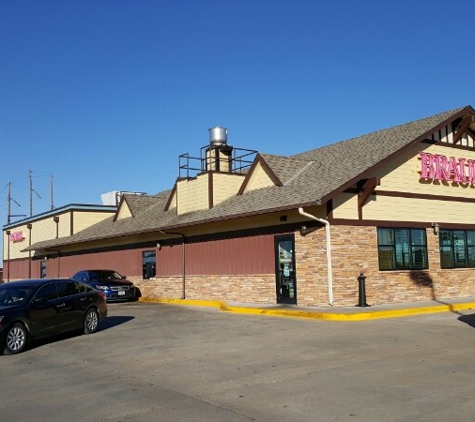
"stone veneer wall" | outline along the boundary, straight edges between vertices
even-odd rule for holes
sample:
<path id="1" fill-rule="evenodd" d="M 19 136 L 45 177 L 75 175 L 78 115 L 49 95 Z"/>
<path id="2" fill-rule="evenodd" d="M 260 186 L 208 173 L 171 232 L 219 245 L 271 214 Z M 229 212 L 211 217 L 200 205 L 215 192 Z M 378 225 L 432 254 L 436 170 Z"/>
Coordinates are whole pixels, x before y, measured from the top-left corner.
<path id="1" fill-rule="evenodd" d="M 430 300 L 442 300 L 448 298 L 470 297 L 475 295 L 475 269 L 460 269 L 440 270 L 438 238 L 431 229 L 427 229 L 427 234 L 429 261 L 429 270 L 421 271 L 379 271 L 377 248 L 377 227 L 349 226 L 331 226 L 333 286 L 334 306 L 355 306 L 358 302 L 358 276 L 362 271 L 366 277 L 366 295 L 367 303 L 372 305 Z M 233 302 L 264 304 L 276 304 L 275 274 L 261 275 L 250 274 L 245 276 L 217 275 L 186 277 L 186 299 L 218 300 Z M 305 236 L 295 233 L 295 242 L 298 306 L 329 307 L 325 229 L 320 228 Z M 137 277 L 130 278 L 140 287 L 143 297 L 158 298 L 182 298 L 182 277 L 178 276 L 148 280 Z"/>
<path id="2" fill-rule="evenodd" d="M 243 276 L 222 275 L 196 276 L 187 276 L 185 282 L 186 299 L 215 300 L 229 302 L 272 304 L 276 304 L 275 278 L 275 274 L 263 275 L 255 275 L 252 274 Z M 182 277 L 175 277 L 157 278 L 150 280 L 146 280 L 136 277 L 129 277 L 140 289 L 143 297 L 154 298 L 171 298 L 178 299 L 182 298 L 183 286 Z"/>
<path id="3" fill-rule="evenodd" d="M 377 227 L 347 226 L 331 226 L 333 286 L 334 306 L 355 306 L 358 302 L 358 276 L 362 271 L 366 277 L 366 298 L 369 305 L 430 300 L 442 300 L 446 298 L 458 298 L 474 296 L 475 288 L 475 269 L 440 269 L 440 262 L 438 236 L 434 234 L 432 229 L 427 229 L 429 269 L 422 271 L 379 271 L 377 248 Z M 304 237 L 296 236 L 298 291 L 299 305 L 320 306 L 328 304 L 328 291 L 327 284 L 325 230 L 322 228 Z"/>

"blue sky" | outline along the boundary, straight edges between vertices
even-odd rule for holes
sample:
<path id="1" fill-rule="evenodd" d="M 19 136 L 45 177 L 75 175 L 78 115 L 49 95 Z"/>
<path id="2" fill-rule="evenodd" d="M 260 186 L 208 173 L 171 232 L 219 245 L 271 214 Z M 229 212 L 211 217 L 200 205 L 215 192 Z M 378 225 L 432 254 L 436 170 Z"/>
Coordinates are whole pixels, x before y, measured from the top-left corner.
<path id="1" fill-rule="evenodd" d="M 178 174 L 178 156 L 183 153 L 199 156 L 200 148 L 208 143 L 208 127 L 227 126 L 230 145 L 268 153 L 288 155 L 469 104 L 475 106 L 474 56 L 470 48 L 474 25 L 468 15 L 474 4 L 467 0 L 398 0 L 285 0 L 0 0 L 0 135 L 2 154 L 0 173 L 0 215 L 4 225 L 7 221 L 7 184 L 11 181 L 13 202 L 12 213 L 29 215 L 29 169 L 33 176 L 33 214 L 50 210 L 50 181 L 53 174 L 54 204 L 58 207 L 72 203 L 101 204 L 100 194 L 114 190 L 140 191 L 152 194 L 172 187 Z"/>

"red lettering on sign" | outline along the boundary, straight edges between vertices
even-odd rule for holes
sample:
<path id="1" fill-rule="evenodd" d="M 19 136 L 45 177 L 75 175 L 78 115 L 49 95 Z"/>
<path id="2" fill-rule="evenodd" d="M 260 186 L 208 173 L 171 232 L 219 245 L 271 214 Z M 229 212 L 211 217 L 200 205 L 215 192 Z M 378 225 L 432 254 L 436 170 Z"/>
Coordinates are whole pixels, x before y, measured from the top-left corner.
<path id="1" fill-rule="evenodd" d="M 475 160 L 453 157 L 447 158 L 446 156 L 422 152 L 420 153 L 421 165 L 420 178 L 427 180 L 449 181 L 464 184 L 475 185 Z"/>
<path id="2" fill-rule="evenodd" d="M 9 238 L 11 242 L 15 243 L 20 242 L 26 239 L 22 231 L 20 231 L 18 232 L 11 233 Z"/>

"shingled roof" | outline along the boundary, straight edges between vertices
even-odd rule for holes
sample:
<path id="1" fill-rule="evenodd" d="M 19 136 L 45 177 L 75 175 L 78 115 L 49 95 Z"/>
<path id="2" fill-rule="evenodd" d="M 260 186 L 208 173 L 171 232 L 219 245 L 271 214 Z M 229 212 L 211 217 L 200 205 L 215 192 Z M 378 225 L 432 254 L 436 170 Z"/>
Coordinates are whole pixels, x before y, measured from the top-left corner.
<path id="1" fill-rule="evenodd" d="M 133 216 L 116 220 L 112 217 L 102 221 L 74 235 L 37 243 L 24 250 L 45 250 L 62 246 L 118 237 L 123 236 L 167 230 L 209 222 L 262 214 L 301 207 L 322 204 L 360 180 L 405 149 L 429 137 L 434 131 L 458 118 L 471 114 L 475 116 L 475 111 L 470 105 L 426 118 L 318 148 L 288 157 L 261 153 L 256 159 L 263 160 L 279 182 L 274 186 L 248 191 L 230 198 L 210 209 L 195 211 L 178 215 L 175 209 L 165 211 L 165 206 L 171 193 L 170 189 L 153 196 L 123 194 Z"/>

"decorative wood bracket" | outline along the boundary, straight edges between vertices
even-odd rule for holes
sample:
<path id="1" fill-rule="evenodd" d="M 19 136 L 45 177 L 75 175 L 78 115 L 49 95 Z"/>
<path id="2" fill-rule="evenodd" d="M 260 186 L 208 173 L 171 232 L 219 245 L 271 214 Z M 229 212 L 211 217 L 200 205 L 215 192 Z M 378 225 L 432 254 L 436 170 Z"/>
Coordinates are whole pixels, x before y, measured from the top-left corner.
<path id="1" fill-rule="evenodd" d="M 457 127 L 454 132 L 453 139 L 453 143 L 456 144 L 460 141 L 462 137 L 465 132 L 469 132 L 472 137 L 473 137 L 474 133 L 470 128 L 469 126 L 473 123 L 474 123 L 474 116 L 470 115 L 469 115 L 462 120 Z"/>
<path id="2" fill-rule="evenodd" d="M 362 188 L 362 190 L 358 195 L 358 208 L 359 218 L 362 219 L 362 208 L 368 199 L 374 192 L 375 188 L 380 185 L 380 178 L 378 177 L 372 177 L 367 180 L 364 184 Z"/>

